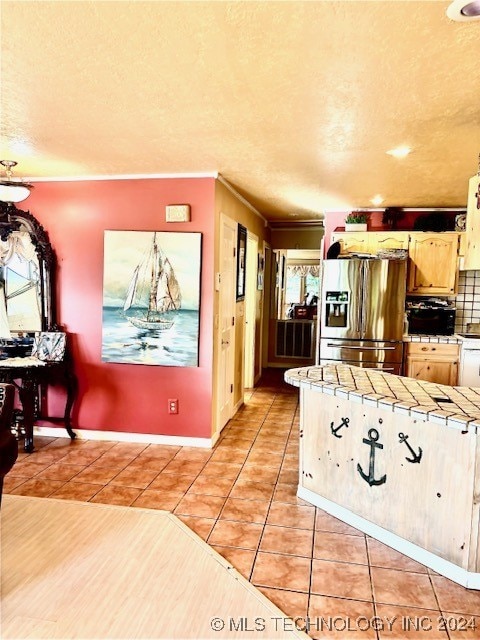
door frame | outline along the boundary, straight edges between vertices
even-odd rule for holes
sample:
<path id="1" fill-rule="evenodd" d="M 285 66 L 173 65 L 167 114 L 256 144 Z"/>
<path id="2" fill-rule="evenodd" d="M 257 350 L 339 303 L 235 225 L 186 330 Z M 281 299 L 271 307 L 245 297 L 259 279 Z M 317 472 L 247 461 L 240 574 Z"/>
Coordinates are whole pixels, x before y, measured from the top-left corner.
<path id="1" fill-rule="evenodd" d="M 228 417 L 222 424 L 221 411 L 222 385 L 234 385 L 235 369 L 235 326 L 232 325 L 230 333 L 229 358 L 227 369 L 229 373 L 227 381 L 221 376 L 222 348 L 222 335 L 221 314 L 223 307 L 223 297 L 228 289 L 231 293 L 231 304 L 232 318 L 236 318 L 236 253 L 238 225 L 234 220 L 224 213 L 220 213 L 219 228 L 219 245 L 218 272 L 215 277 L 216 278 L 215 287 L 218 292 L 218 300 L 215 338 L 216 356 L 215 369 L 216 373 L 215 380 L 215 404 L 214 411 L 215 419 L 212 437 L 212 445 L 216 442 L 222 430 L 236 411 L 233 401 L 233 391 L 230 395 Z M 222 286 L 222 275 L 224 243 L 224 229 L 226 225 L 233 231 L 232 262 L 234 266 L 231 272 L 232 280 L 229 287 Z"/>
<path id="2" fill-rule="evenodd" d="M 244 364 L 244 388 L 253 388 L 255 381 L 255 349 L 256 319 L 257 279 L 259 238 L 248 230 L 247 235 L 246 266 L 245 316 Z"/>

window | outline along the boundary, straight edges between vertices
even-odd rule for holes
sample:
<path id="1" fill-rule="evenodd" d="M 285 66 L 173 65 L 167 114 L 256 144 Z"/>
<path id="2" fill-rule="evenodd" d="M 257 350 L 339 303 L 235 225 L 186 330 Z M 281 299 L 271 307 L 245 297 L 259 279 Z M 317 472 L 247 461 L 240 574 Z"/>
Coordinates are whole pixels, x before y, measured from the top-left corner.
<path id="1" fill-rule="evenodd" d="M 287 264 L 286 275 L 285 292 L 283 308 L 283 317 L 287 318 L 292 316 L 292 305 L 299 304 L 316 304 L 319 291 L 319 264 Z"/>

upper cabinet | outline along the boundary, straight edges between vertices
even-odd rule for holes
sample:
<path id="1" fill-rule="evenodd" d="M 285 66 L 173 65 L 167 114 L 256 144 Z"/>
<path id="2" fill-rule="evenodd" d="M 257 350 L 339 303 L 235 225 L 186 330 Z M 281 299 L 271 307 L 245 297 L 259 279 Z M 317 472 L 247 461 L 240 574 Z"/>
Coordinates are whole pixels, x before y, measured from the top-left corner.
<path id="1" fill-rule="evenodd" d="M 370 240 L 372 233 L 367 231 L 365 232 L 354 232 L 332 233 L 331 238 L 331 243 L 340 242 L 341 248 L 341 254 L 358 253 L 371 253 L 370 248 Z"/>
<path id="2" fill-rule="evenodd" d="M 372 253 L 376 253 L 381 250 L 392 249 L 403 249 L 407 250 L 409 245 L 409 236 L 408 232 L 373 232 L 371 241 Z"/>
<path id="3" fill-rule="evenodd" d="M 409 237 L 409 232 L 370 232 L 333 232 L 331 238 L 331 242 L 340 242 L 342 255 L 353 253 L 367 253 L 374 254 L 383 249 L 408 249 Z"/>
<path id="4" fill-rule="evenodd" d="M 480 269 L 480 175 L 476 175 L 469 179 L 469 186 L 467 212 L 466 227 L 466 239 L 465 254 L 462 267 L 466 270 L 476 270 Z"/>
<path id="5" fill-rule="evenodd" d="M 449 232 L 436 233 L 414 232 L 409 235 L 409 261 L 407 293 L 415 295 L 454 295 L 456 286 L 458 254 L 460 238 L 459 233 Z"/>
<path id="6" fill-rule="evenodd" d="M 456 232 L 375 232 L 340 232 L 332 234 L 332 243 L 339 240 L 341 247 L 341 254 L 356 253 L 367 253 L 374 254 L 383 249 L 407 249 L 409 257 L 408 270 L 407 293 L 411 295 L 439 295 L 450 296 L 455 294 L 457 278 L 459 249 L 461 234 Z"/>

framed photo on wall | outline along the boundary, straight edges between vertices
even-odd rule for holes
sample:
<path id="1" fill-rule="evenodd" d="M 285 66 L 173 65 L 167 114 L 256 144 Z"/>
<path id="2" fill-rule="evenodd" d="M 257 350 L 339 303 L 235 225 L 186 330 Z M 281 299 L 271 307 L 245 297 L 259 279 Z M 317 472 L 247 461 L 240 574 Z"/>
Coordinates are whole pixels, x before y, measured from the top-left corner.
<path id="1" fill-rule="evenodd" d="M 257 275 L 257 290 L 263 290 L 264 286 L 264 270 L 265 262 L 264 255 L 262 254 L 258 254 Z"/>
<path id="2" fill-rule="evenodd" d="M 246 249 L 247 237 L 247 231 L 245 227 L 239 224 L 237 234 L 237 268 L 236 291 L 236 301 L 243 300 L 245 296 Z"/>

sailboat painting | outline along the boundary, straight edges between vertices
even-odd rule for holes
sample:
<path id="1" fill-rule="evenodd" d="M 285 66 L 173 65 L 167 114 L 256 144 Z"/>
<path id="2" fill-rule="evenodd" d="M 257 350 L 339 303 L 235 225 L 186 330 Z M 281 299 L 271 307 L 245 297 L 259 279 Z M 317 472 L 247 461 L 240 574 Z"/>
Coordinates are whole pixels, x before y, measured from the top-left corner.
<path id="1" fill-rule="evenodd" d="M 108 362 L 168 366 L 198 366 L 201 245 L 201 233 L 190 233 L 151 231 L 105 231 L 104 242 L 104 259 L 102 360 Z"/>

